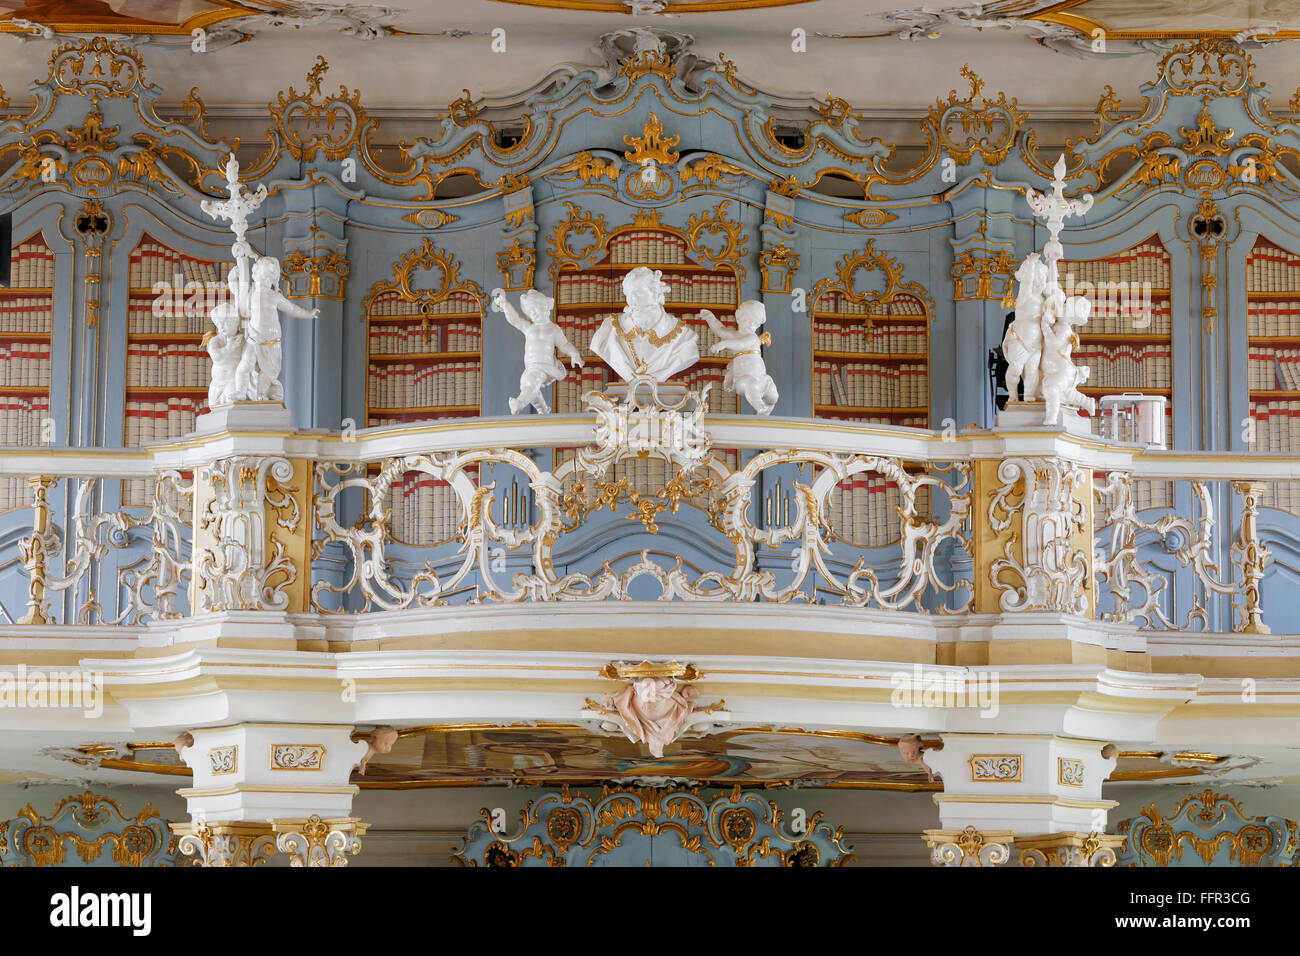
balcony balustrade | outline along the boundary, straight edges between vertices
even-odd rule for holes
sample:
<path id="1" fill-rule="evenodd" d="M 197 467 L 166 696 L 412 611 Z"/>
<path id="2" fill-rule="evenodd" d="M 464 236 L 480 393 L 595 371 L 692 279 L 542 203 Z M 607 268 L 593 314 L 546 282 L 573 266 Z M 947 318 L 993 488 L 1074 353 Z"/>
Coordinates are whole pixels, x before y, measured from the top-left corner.
<path id="1" fill-rule="evenodd" d="M 969 430 L 956 434 L 838 422 L 711 415 L 640 408 L 595 394 L 588 414 L 523 420 L 481 419 L 335 433 L 221 432 L 125 450 L 78 448 L 9 449 L 0 464 L 0 475 L 27 479 L 32 506 L 8 517 L 31 525 L 9 536 L 5 634 L 55 627 L 158 629 L 215 614 L 263 612 L 316 616 L 334 628 L 375 615 L 430 608 L 624 601 L 802 605 L 801 620 L 822 606 L 944 620 L 1042 612 L 1121 631 L 1287 632 L 1295 565 L 1274 560 L 1269 542 L 1289 541 L 1290 514 L 1260 506 L 1269 487 L 1300 479 L 1300 458 L 1155 451 L 1047 429 Z M 152 485 L 151 508 L 118 507 L 124 484 L 143 480 Z M 1265 608 L 1275 586 L 1277 613 Z"/>

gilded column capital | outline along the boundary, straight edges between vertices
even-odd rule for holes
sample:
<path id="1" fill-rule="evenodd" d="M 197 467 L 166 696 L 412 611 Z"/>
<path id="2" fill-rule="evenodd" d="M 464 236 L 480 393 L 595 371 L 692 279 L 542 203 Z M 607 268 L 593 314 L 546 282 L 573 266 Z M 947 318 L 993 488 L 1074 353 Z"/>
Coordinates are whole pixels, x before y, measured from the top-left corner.
<path id="1" fill-rule="evenodd" d="M 1015 847 L 1020 850 L 1019 862 L 1022 867 L 1111 867 L 1116 864 L 1117 852 L 1124 844 L 1125 836 L 1100 833 L 1062 832 L 1051 834 L 1015 837 Z"/>
<path id="2" fill-rule="evenodd" d="M 262 865 L 275 854 L 276 840 L 270 823 L 255 821 L 230 821 L 210 824 L 202 819 L 192 823 L 171 824 L 171 828 L 179 837 L 179 850 L 193 860 L 192 865 L 202 867 L 249 867 Z"/>
<path id="3" fill-rule="evenodd" d="M 1003 865 L 1010 857 L 1010 845 L 1016 836 L 1010 831 L 994 831 L 982 832 L 972 825 L 960 830 L 944 830 L 932 829 L 923 831 L 923 836 L 931 852 L 932 865 L 947 867 L 989 867 Z"/>
<path id="4" fill-rule="evenodd" d="M 279 851 L 289 855 L 291 867 L 340 867 L 348 865 L 347 856 L 360 853 L 362 837 L 369 825 L 354 817 L 324 820 L 317 814 L 304 820 L 274 820 L 272 826 Z"/>

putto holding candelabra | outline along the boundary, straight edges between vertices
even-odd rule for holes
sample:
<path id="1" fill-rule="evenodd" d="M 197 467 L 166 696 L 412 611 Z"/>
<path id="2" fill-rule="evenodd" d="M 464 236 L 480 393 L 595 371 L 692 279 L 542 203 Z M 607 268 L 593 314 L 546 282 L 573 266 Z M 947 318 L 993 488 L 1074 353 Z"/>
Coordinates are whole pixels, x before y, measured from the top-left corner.
<path id="1" fill-rule="evenodd" d="M 1014 276 L 1019 284 L 1014 319 L 1001 344 L 1008 367 L 1004 383 L 1012 400 L 999 416 L 999 425 L 1034 424 L 1059 425 L 1069 431 L 1089 431 L 1087 423 L 1074 412 L 1081 409 L 1092 415 L 1096 401 L 1078 390 L 1087 381 L 1091 370 L 1073 364 L 1072 351 L 1078 340 L 1074 329 L 1087 323 L 1092 305 L 1084 296 L 1066 295 L 1059 282 L 1058 263 L 1064 257 L 1059 235 L 1067 217 L 1084 215 L 1093 205 L 1093 195 L 1085 194 L 1076 199 L 1064 198 L 1065 155 L 1060 156 L 1055 166 L 1051 193 L 1040 193 L 1029 187 L 1025 196 L 1035 215 L 1044 220 L 1050 236 L 1041 254 L 1036 252 L 1028 255 Z M 1016 394 L 1023 381 L 1023 401 L 1016 401 Z"/>
<path id="2" fill-rule="evenodd" d="M 303 309 L 280 293 L 281 270 L 278 258 L 257 255 L 247 241 L 248 217 L 268 196 L 264 184 L 248 195 L 239 179 L 239 164 L 232 153 L 224 168 L 229 196 L 227 200 L 203 200 L 200 208 L 213 219 L 228 219 L 236 238 L 231 250 L 235 263 L 227 278 L 229 301 L 219 303 L 209 312 L 215 328 L 204 340 L 213 364 L 207 404 L 213 408 L 241 402 L 283 403 L 283 387 L 279 380 L 282 358 L 280 312 L 296 318 L 312 319 L 319 315 L 319 309 Z"/>

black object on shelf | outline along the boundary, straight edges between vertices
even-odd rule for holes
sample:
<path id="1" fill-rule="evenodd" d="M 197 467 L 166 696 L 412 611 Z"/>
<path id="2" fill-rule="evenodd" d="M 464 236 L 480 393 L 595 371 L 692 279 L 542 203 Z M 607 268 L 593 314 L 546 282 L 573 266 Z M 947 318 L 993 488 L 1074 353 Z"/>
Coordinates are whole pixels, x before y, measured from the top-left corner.
<path id="1" fill-rule="evenodd" d="M 7 288 L 11 286 L 12 255 L 12 213 L 0 214 L 0 286 Z"/>
<path id="2" fill-rule="evenodd" d="M 1005 386 L 1005 377 L 1008 367 L 1001 345 L 988 352 L 988 370 L 990 378 L 990 389 L 993 402 L 997 411 L 1002 411 L 1010 398 Z M 1007 313 L 1004 325 L 1003 340 L 1015 317 L 1015 312 Z M 1018 384 L 1017 400 L 1023 399 L 1023 380 Z"/>

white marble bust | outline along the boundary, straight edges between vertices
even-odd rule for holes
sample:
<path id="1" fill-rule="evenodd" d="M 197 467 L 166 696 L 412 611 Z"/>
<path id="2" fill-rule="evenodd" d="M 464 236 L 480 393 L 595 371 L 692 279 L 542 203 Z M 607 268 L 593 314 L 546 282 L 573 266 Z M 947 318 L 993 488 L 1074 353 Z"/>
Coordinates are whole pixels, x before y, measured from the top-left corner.
<path id="1" fill-rule="evenodd" d="M 662 273 L 638 266 L 624 277 L 622 285 L 627 304 L 620 315 L 607 317 L 592 339 L 592 349 L 625 381 L 631 381 L 639 376 L 647 376 L 660 383 L 695 363 L 699 357 L 697 335 L 690 327 L 665 311 L 664 304 L 669 288 L 662 280 Z"/>

